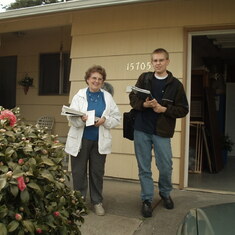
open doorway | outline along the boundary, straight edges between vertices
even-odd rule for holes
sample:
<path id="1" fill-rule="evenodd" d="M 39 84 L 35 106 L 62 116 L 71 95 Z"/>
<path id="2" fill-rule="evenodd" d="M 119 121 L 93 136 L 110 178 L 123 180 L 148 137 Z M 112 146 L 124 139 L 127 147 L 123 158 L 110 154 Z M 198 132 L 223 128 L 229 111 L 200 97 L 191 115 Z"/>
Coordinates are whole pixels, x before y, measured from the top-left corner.
<path id="1" fill-rule="evenodd" d="M 191 34 L 191 81 L 190 116 L 189 139 L 188 183 L 188 187 L 197 189 L 235 192 L 235 188 L 234 184 L 235 178 L 235 144 L 235 122 L 234 124 L 235 116 L 235 30 L 223 31 L 217 31 L 199 32 Z"/>

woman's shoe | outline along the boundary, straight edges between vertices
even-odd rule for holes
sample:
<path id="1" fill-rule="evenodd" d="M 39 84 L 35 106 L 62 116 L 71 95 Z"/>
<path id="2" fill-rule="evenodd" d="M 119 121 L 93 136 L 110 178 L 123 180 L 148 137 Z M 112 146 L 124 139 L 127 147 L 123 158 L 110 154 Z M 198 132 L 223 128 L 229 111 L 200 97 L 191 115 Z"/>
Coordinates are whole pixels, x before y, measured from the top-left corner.
<path id="1" fill-rule="evenodd" d="M 97 203 L 99 204 L 95 204 L 94 207 L 94 208 L 96 215 L 101 216 L 105 215 L 105 211 L 102 205 L 102 203 Z"/>

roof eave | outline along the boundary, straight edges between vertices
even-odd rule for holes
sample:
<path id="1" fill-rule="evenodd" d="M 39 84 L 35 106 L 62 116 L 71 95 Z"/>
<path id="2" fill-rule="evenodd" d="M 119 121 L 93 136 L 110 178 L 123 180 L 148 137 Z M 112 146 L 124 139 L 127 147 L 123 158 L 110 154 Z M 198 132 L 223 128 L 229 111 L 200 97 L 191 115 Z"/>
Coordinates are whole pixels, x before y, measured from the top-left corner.
<path id="1" fill-rule="evenodd" d="M 43 5 L 31 7 L 9 10 L 5 12 L 1 12 L 0 15 L 0 20 L 3 19 L 17 18 L 21 17 L 30 16 L 41 14 L 45 14 L 59 12 L 71 11 L 80 9 L 93 8 L 108 6 L 119 5 L 135 3 L 142 2 L 149 2 L 154 0 L 105 0 L 97 2 L 97 0 L 75 0 L 73 1 L 72 1 L 57 3 Z"/>

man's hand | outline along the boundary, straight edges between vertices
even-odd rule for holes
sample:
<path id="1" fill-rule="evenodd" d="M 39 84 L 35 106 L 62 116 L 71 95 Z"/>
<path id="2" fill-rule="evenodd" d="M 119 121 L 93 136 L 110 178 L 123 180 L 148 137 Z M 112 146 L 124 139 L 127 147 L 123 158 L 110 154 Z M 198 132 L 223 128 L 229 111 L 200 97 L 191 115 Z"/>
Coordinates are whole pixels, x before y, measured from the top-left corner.
<path id="1" fill-rule="evenodd" d="M 157 105 L 153 108 L 154 112 L 158 113 L 162 113 L 166 112 L 167 108 L 163 106 L 161 106 L 158 102 Z"/>
<path id="2" fill-rule="evenodd" d="M 149 97 L 148 97 L 143 104 L 143 107 L 148 108 L 152 108 L 156 107 L 156 106 L 158 103 L 156 99 L 154 99 L 150 100 Z"/>
<path id="3" fill-rule="evenodd" d="M 148 108 L 152 108 L 154 112 L 158 113 L 162 113 L 166 112 L 167 108 L 163 106 L 162 106 L 158 103 L 156 99 L 149 100 L 151 99 L 147 98 L 143 104 L 143 107 Z"/>

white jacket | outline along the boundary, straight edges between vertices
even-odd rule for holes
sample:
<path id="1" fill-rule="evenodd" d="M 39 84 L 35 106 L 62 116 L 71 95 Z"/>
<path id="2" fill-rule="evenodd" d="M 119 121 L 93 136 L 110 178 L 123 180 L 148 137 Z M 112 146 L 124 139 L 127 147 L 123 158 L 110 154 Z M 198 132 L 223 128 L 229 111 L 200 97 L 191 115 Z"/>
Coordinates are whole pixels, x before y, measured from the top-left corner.
<path id="1" fill-rule="evenodd" d="M 101 116 L 106 118 L 104 124 L 99 126 L 98 150 L 100 154 L 107 154 L 111 153 L 111 147 L 112 137 L 110 131 L 110 129 L 115 127 L 120 124 L 121 119 L 121 115 L 117 106 L 112 97 L 110 93 L 102 89 L 101 90 L 104 94 L 104 99 L 106 104 L 106 108 Z M 82 138 L 85 126 L 85 124 L 80 117 L 68 117 L 69 122 L 71 126 L 69 130 L 65 147 L 65 152 L 71 155 L 76 157 L 81 148 Z M 88 88 L 84 88 L 79 90 L 72 100 L 70 107 L 76 110 L 86 113 L 88 106 L 87 97 L 86 92 Z"/>

